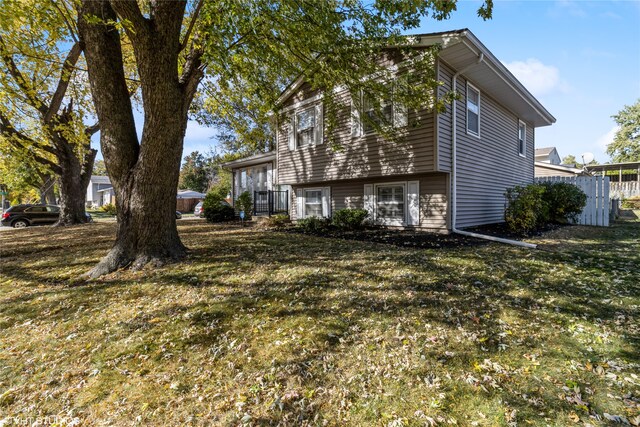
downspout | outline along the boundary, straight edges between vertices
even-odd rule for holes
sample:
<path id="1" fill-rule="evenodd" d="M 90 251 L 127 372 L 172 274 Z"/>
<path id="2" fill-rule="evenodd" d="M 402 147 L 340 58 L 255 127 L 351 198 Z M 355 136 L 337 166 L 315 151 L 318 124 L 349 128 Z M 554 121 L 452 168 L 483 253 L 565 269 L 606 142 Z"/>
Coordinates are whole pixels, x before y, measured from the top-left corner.
<path id="1" fill-rule="evenodd" d="M 476 233 L 459 230 L 456 228 L 457 206 L 457 100 L 454 100 L 452 108 L 452 161 L 451 184 L 451 231 L 457 234 L 518 246 L 535 249 L 537 245 L 520 241 L 513 240 Z M 480 52 L 477 62 L 469 65 L 461 70 L 455 73 L 452 79 L 452 91 L 457 94 L 457 78 L 473 66 L 481 64 L 484 60 L 484 54 Z"/>

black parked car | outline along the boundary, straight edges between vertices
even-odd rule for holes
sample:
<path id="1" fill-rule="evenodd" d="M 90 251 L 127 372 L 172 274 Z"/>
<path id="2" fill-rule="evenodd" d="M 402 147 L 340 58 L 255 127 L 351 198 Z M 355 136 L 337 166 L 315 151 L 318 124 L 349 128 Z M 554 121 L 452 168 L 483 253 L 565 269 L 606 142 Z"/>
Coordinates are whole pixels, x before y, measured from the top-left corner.
<path id="1" fill-rule="evenodd" d="M 58 220 L 60 207 L 53 205 L 40 205 L 23 204 L 10 207 L 2 216 L 1 225 L 6 226 L 10 226 L 16 228 L 24 228 L 28 226 L 38 225 L 53 224 Z M 92 219 L 90 215 L 86 213 L 89 223 Z"/>

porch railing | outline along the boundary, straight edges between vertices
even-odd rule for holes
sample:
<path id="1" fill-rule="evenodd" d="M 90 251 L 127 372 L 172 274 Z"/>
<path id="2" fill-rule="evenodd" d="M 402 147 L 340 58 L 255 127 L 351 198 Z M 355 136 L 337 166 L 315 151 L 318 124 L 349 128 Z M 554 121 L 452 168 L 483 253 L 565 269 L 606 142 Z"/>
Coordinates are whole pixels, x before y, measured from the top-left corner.
<path id="1" fill-rule="evenodd" d="M 276 214 L 288 213 L 288 208 L 289 194 L 288 190 L 268 190 L 266 191 L 254 191 L 253 210 L 253 215 L 266 214 L 270 216 Z"/>

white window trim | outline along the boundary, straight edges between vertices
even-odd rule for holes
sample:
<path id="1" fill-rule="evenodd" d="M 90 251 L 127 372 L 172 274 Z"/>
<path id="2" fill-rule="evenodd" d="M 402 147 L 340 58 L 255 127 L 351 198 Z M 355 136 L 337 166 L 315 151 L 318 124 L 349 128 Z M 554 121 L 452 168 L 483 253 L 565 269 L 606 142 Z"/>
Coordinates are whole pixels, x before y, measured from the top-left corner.
<path id="1" fill-rule="evenodd" d="M 296 109 L 290 116 L 288 136 L 289 142 L 288 140 L 289 151 L 303 150 L 320 145 L 324 144 L 324 116 L 323 111 L 324 107 L 322 102 L 317 102 L 317 98 L 313 100 L 316 102 L 309 102 L 305 103 L 304 108 Z M 297 128 L 297 115 L 305 111 L 314 109 L 315 119 L 314 117 L 315 123 L 313 130 L 313 143 L 301 146 L 299 143 Z"/>
<path id="2" fill-rule="evenodd" d="M 297 219 L 303 219 L 307 218 L 305 206 L 306 206 L 306 191 L 320 191 L 321 195 L 321 205 L 322 213 L 319 218 L 325 218 L 330 217 L 331 213 L 330 212 L 331 208 L 330 207 L 331 203 L 330 196 L 330 187 L 304 187 L 299 189 L 301 194 L 302 195 L 296 197 L 301 199 L 299 205 L 296 200 L 296 204 L 299 208 L 300 212 L 297 212 Z"/>
<path id="3" fill-rule="evenodd" d="M 295 150 L 304 149 L 307 147 L 313 146 L 317 144 L 316 138 L 318 122 L 318 118 L 316 112 L 316 105 L 314 104 L 301 109 L 295 111 L 294 116 L 294 132 Z M 298 123 L 298 115 L 307 111 L 312 111 L 314 118 L 314 124 L 312 132 L 313 142 L 305 145 L 301 145 L 299 140 Z"/>
<path id="4" fill-rule="evenodd" d="M 467 81 L 466 91 L 465 106 L 465 113 L 466 113 L 465 117 L 466 133 L 480 139 L 481 135 L 481 93 L 479 89 L 469 82 Z M 469 122 L 468 117 L 469 113 L 468 109 L 469 99 L 469 90 L 470 88 L 478 94 L 478 132 L 476 133 L 473 131 L 469 130 Z"/>
<path id="5" fill-rule="evenodd" d="M 519 119 L 518 124 L 518 153 L 520 157 L 526 158 L 527 144 L 527 127 L 526 123 Z M 524 127 L 523 142 L 523 146 L 524 152 L 520 152 L 520 127 L 522 126 Z"/>
<path id="6" fill-rule="evenodd" d="M 377 183 L 373 185 L 373 196 L 372 194 L 373 202 L 374 220 L 375 222 L 383 225 L 398 226 L 406 226 L 407 224 L 408 206 L 407 181 L 402 181 L 400 182 L 393 182 Z M 378 192 L 378 187 L 397 186 L 402 184 L 403 188 L 403 193 L 404 205 L 403 218 L 401 223 L 386 221 L 380 218 L 378 214 L 378 202 L 377 198 Z"/>
<path id="7" fill-rule="evenodd" d="M 300 110 L 310 104 L 315 103 L 321 100 L 323 96 L 323 93 L 319 93 L 316 95 L 311 97 L 295 103 L 281 110 L 281 113 L 287 113 L 287 112 Z"/>
<path id="8" fill-rule="evenodd" d="M 320 218 L 321 218 L 325 217 L 323 210 L 323 202 L 322 200 L 323 196 L 323 192 L 321 187 L 317 187 L 319 188 L 303 188 L 302 191 L 303 200 L 302 203 L 302 207 L 304 211 L 302 214 L 303 218 L 308 218 L 307 214 L 306 213 L 306 193 L 308 192 L 315 191 L 320 193 L 320 206 L 321 214 Z"/>

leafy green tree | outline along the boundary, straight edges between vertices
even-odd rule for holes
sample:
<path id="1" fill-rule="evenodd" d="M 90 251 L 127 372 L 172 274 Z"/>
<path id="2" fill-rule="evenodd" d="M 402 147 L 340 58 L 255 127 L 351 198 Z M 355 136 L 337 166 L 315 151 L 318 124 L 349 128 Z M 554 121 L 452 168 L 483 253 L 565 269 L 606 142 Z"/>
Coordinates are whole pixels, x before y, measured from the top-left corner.
<path id="1" fill-rule="evenodd" d="M 579 165 L 579 164 L 575 156 L 570 154 L 570 155 L 565 156 L 562 160 L 562 164 L 569 165 Z"/>
<path id="2" fill-rule="evenodd" d="M 640 161 L 640 98 L 632 105 L 626 106 L 617 114 L 612 116 L 620 128 L 616 133 L 613 142 L 608 145 L 606 151 L 611 157 L 614 163 L 629 162 L 633 162 Z"/>
<path id="3" fill-rule="evenodd" d="M 182 258 L 187 252 L 177 233 L 174 209 L 187 119 L 200 84 L 206 76 L 208 100 L 214 98 L 212 110 L 222 117 L 231 116 L 234 104 L 250 102 L 238 94 L 243 91 L 248 100 L 265 103 L 261 114 L 274 108 L 283 83 L 302 75 L 314 89 L 324 88 L 328 122 L 335 122 L 337 107 L 330 95 L 337 86 L 346 87 L 354 95 L 362 90 L 381 96 L 386 90 L 383 83 L 364 78 L 384 70 L 379 60 L 389 45 L 398 46 L 407 59 L 411 59 L 420 78 L 409 79 L 394 91 L 394 96 L 410 108 L 433 104 L 440 110 L 447 100 L 434 99 L 434 90 L 438 85 L 433 65 L 437 47 L 421 50 L 402 48 L 415 42 L 400 33 L 416 28 L 426 15 L 445 20 L 457 8 L 454 1 L 399 0 L 395 1 L 341 0 L 313 1 L 285 0 L 227 0 L 167 1 L 81 0 L 78 25 L 84 48 L 92 94 L 100 124 L 101 147 L 118 202 L 118 226 L 115 244 L 109 253 L 88 275 L 95 277 L 125 266 L 140 268 L 149 262 L 157 264 Z M 134 52 L 144 109 L 144 130 L 138 139 L 123 64 L 124 37 Z M 491 17 L 492 1 L 486 0 L 477 11 L 485 19 Z"/>
<path id="4" fill-rule="evenodd" d="M 207 161 L 204 156 L 197 151 L 195 151 L 184 158 L 184 162 L 180 171 L 179 184 L 179 189 L 189 189 L 203 193 L 205 193 L 209 186 L 209 177 Z"/>
<path id="5" fill-rule="evenodd" d="M 55 204 L 56 200 L 55 189 L 56 191 L 56 181 L 55 176 L 50 173 L 47 168 L 31 159 L 24 159 L 20 156 L 12 156 L 10 149 L 8 154 L 2 154 L 0 151 L 0 177 L 13 196 L 12 201 L 25 200 L 34 201 L 32 196 L 33 190 L 37 191 L 40 203 Z"/>
<path id="6" fill-rule="evenodd" d="M 26 0 L 22 1 L 0 0 L 0 92 L 2 99 L 0 106 L 0 151 L 22 164 L 33 174 L 28 181 L 33 187 L 51 181 L 45 177 L 57 176 L 61 211 L 58 226 L 86 222 L 84 200 L 96 152 L 90 145 L 90 136 L 98 130 L 98 124 L 85 125 L 85 121 L 92 115 L 92 110 L 85 73 L 81 71 L 84 67 L 81 55 L 83 49 L 74 25 L 73 2 L 69 0 L 62 0 L 54 2 L 43 0 Z"/>
<path id="7" fill-rule="evenodd" d="M 108 176 L 105 163 L 104 160 L 95 160 L 93 168 L 92 175 L 103 176 Z"/>

